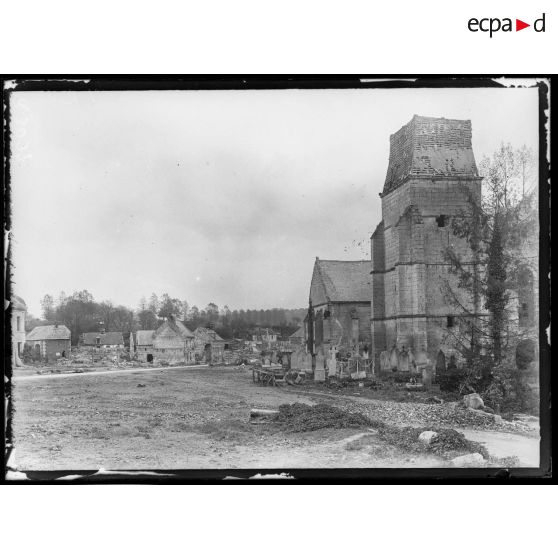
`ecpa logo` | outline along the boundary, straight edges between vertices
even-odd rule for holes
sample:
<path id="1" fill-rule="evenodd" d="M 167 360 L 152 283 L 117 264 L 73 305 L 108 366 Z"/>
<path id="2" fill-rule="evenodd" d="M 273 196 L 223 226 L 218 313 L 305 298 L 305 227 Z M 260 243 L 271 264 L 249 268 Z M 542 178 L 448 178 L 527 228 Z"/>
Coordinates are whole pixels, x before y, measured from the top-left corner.
<path id="1" fill-rule="evenodd" d="M 480 19 L 476 18 L 471 18 L 468 22 L 468 29 L 472 32 L 488 32 L 491 39 L 493 34 L 500 31 L 503 32 L 510 32 L 514 31 L 512 22 L 512 18 L 484 18 Z M 535 32 L 545 32 L 545 13 L 543 13 L 541 17 L 535 20 L 532 27 Z M 519 19 L 515 19 L 515 31 L 520 31 L 529 27 L 532 25 Z"/>

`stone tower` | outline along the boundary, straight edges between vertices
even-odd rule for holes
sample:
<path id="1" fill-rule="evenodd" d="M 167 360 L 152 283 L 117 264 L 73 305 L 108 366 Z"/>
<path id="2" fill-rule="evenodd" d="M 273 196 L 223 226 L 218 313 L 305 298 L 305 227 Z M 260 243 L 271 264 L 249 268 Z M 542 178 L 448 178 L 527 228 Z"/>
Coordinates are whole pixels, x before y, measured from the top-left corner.
<path id="1" fill-rule="evenodd" d="M 472 149 L 470 121 L 416 116 L 390 137 L 390 153 L 387 173 L 381 197 L 382 209 L 382 220 L 371 237 L 372 280 L 371 325 L 373 351 L 377 355 L 382 351 L 388 351 L 395 345 L 400 349 L 404 346 L 415 351 L 425 350 L 433 363 L 440 349 L 452 351 L 448 344 L 448 334 L 456 324 L 459 314 L 443 293 L 443 285 L 447 279 L 455 284 L 443 255 L 444 249 L 450 244 L 464 255 L 469 249 L 466 242 L 452 235 L 450 218 L 468 207 L 472 196 L 480 200 L 481 184 Z M 477 314 L 478 309 L 470 309 Z"/>

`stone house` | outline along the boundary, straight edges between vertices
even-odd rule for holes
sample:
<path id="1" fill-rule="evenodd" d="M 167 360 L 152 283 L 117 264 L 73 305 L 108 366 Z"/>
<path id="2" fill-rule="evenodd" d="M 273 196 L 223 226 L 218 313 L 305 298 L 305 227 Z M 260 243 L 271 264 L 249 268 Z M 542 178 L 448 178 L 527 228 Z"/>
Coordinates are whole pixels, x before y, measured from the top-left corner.
<path id="1" fill-rule="evenodd" d="M 27 335 L 25 344 L 31 350 L 33 358 L 51 361 L 60 358 L 69 358 L 71 351 L 71 331 L 64 325 L 57 325 L 37 326 Z"/>
<path id="2" fill-rule="evenodd" d="M 321 260 L 316 257 L 310 288 L 308 319 L 305 324 L 306 340 L 310 339 L 309 348 L 311 353 L 316 354 L 320 348 L 326 350 L 331 346 L 342 347 L 351 352 L 356 352 L 370 345 L 371 285 L 370 273 L 371 269 L 370 261 L 353 261 Z"/>
<path id="3" fill-rule="evenodd" d="M 448 335 L 456 325 L 460 315 L 479 316 L 481 308 L 462 293 L 465 309 L 459 312 L 444 294 L 444 285 L 451 285 L 452 291 L 458 291 L 455 277 L 449 274 L 449 267 L 443 256 L 444 250 L 451 245 L 467 262 L 467 254 L 471 253 L 466 241 L 453 236 L 450 221 L 452 217 L 468 210 L 472 199 L 480 202 L 482 177 L 479 176 L 472 148 L 471 121 L 414 116 L 412 120 L 390 137 L 390 152 L 387 174 L 381 194 L 382 218 L 371 237 L 372 282 L 371 297 L 371 329 L 373 352 L 377 359 L 382 352 L 407 351 L 426 353 L 431 362 L 444 358 L 453 351 Z"/>
<path id="4" fill-rule="evenodd" d="M 87 332 L 82 334 L 79 345 L 82 348 L 90 350 L 107 351 L 115 351 L 124 349 L 124 340 L 122 332 Z"/>
<path id="5" fill-rule="evenodd" d="M 136 332 L 130 334 L 130 355 L 135 356 L 140 360 L 147 361 L 147 355 L 150 354 L 151 362 L 153 358 L 153 337 L 156 330 L 139 330 Z"/>
<path id="6" fill-rule="evenodd" d="M 199 327 L 194 330 L 194 347 L 195 355 L 200 359 L 205 359 L 206 362 L 221 361 L 223 360 L 224 351 L 230 349 L 229 344 L 212 329 L 204 327 Z"/>
<path id="7" fill-rule="evenodd" d="M 150 363 L 161 361 L 172 363 L 181 362 L 189 363 L 193 361 L 194 355 L 194 336 L 192 332 L 178 320 L 173 316 L 169 316 L 157 330 L 141 330 L 136 332 L 135 345 L 132 336 L 130 349 L 138 360 Z"/>
<path id="8" fill-rule="evenodd" d="M 11 324 L 12 346 L 12 366 L 21 366 L 22 364 L 21 359 L 25 345 L 26 338 L 25 329 L 25 321 L 26 319 L 27 307 L 23 299 L 16 295 L 12 295 L 11 302 Z"/>

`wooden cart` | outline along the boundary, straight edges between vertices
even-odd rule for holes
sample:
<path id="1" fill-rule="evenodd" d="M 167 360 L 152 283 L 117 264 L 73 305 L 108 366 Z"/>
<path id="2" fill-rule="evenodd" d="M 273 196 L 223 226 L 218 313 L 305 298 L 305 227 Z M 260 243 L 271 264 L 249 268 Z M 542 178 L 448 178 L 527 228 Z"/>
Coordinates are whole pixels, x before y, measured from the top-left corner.
<path id="1" fill-rule="evenodd" d="M 265 385 L 280 386 L 285 383 L 286 370 L 280 365 L 273 364 L 269 365 L 265 365 L 255 366 L 252 368 L 253 382 Z"/>

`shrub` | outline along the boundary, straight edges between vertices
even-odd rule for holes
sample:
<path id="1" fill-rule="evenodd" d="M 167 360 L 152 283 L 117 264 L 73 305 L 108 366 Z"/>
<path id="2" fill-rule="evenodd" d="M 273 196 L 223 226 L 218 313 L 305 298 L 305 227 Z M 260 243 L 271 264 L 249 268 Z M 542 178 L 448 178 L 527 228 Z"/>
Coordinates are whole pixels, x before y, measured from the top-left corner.
<path id="1" fill-rule="evenodd" d="M 510 413 L 517 412 L 525 412 L 533 414 L 538 414 L 539 408 L 539 402 L 537 396 L 529 386 L 525 377 L 525 372 L 509 364 L 502 364 L 497 366 L 493 369 L 490 382 L 481 394 L 485 403 L 495 409 L 496 412 Z"/>

